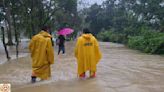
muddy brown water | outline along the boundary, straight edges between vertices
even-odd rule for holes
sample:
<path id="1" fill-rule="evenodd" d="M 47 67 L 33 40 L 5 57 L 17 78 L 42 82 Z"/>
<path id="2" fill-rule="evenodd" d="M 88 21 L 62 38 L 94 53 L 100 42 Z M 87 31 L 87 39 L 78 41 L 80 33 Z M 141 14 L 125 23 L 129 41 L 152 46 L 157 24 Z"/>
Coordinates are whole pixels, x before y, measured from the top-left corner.
<path id="1" fill-rule="evenodd" d="M 97 77 L 94 79 L 79 80 L 77 77 L 76 64 L 76 60 L 74 57 L 73 48 L 74 50 L 74 42 L 70 42 L 66 43 L 66 54 L 64 55 L 59 55 L 55 54 L 55 63 L 52 67 L 52 78 L 48 80 L 44 81 L 42 81 L 38 80 L 38 82 L 33 84 L 30 83 L 31 67 L 31 60 L 30 55 L 18 59 L 12 60 L 9 62 L 0 65 L 0 83 L 11 83 L 11 86 L 12 92 L 164 92 L 164 56 L 144 54 L 138 51 L 129 49 L 124 46 L 120 44 L 109 43 L 105 43 L 101 42 L 100 45 L 103 56 L 99 64 L 98 63 L 98 68 Z M 57 52 L 57 47 L 55 47 L 55 52 Z"/>

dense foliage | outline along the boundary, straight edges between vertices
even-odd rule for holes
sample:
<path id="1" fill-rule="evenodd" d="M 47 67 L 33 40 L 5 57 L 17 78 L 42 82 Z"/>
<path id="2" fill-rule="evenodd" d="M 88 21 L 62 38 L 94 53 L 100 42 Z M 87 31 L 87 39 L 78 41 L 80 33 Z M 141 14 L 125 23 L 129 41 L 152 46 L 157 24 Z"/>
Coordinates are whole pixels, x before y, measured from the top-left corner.
<path id="1" fill-rule="evenodd" d="M 18 36 L 23 34 L 30 37 L 38 32 L 43 25 L 47 25 L 51 26 L 51 31 L 54 32 L 58 29 L 62 27 L 71 27 L 77 30 L 73 33 L 75 34 L 84 27 L 88 27 L 92 30 L 90 31 L 101 40 L 104 41 L 110 41 L 119 43 L 123 43 L 132 48 L 140 50 L 144 52 L 151 53 L 164 53 L 163 49 L 163 45 L 164 37 L 163 39 L 164 29 L 164 0 L 106 0 L 100 5 L 94 4 L 89 7 L 84 8 L 78 11 L 78 2 L 83 2 L 86 0 L 1 0 L 0 5 L 0 23 L 5 22 L 6 24 L 8 37 L 9 41 L 8 43 L 12 43 L 12 39 L 13 33 L 16 33 Z"/>
<path id="2" fill-rule="evenodd" d="M 89 24 L 88 28 L 89 27 L 94 35 L 97 35 L 98 38 L 103 41 L 108 41 L 120 43 L 123 43 L 132 48 L 140 50 L 144 52 L 151 53 L 164 53 L 163 49 L 163 45 L 164 37 L 163 39 L 164 31 L 164 1 L 162 0 L 107 0 L 101 5 L 99 5 L 95 4 L 85 10 L 84 11 L 87 17 L 86 18 L 85 22 Z"/>
<path id="3" fill-rule="evenodd" d="M 164 35 L 163 33 L 159 33 L 152 31 L 147 31 L 147 30 L 143 32 L 140 36 L 136 36 L 130 37 L 128 42 L 128 46 L 131 48 L 137 49 L 147 53 L 158 54 L 164 54 Z"/>
<path id="4" fill-rule="evenodd" d="M 79 22 L 78 24 L 80 18 L 78 17 L 77 8 L 77 0 L 1 0 L 0 3 L 0 23 L 6 24 L 5 25 L 8 35 L 8 39 L 12 41 L 12 36 L 14 35 L 15 31 L 17 31 L 16 33 L 19 35 L 30 37 L 39 32 L 41 28 L 41 27 L 47 25 L 51 27 L 51 31 L 54 32 L 58 30 L 59 28 L 64 27 L 71 27 L 75 29 L 78 29 L 79 27 Z"/>

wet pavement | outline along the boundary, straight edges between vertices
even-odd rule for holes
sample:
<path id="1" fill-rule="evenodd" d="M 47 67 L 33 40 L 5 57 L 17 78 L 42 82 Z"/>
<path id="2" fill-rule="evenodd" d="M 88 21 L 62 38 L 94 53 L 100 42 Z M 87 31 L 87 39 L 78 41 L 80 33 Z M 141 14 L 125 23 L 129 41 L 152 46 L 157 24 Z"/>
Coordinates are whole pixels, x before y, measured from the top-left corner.
<path id="1" fill-rule="evenodd" d="M 124 46 L 120 44 L 108 43 L 110 42 L 106 43 L 101 42 L 100 45 L 103 56 L 99 64 L 98 63 L 98 68 L 97 77 L 94 79 L 79 80 L 77 77 L 76 64 L 76 60 L 73 53 L 74 47 L 74 42 L 70 42 L 66 43 L 66 54 L 64 55 L 59 55 L 55 54 L 55 63 L 52 67 L 52 78 L 46 81 L 42 81 L 38 80 L 38 82 L 33 84 L 30 83 L 31 65 L 31 60 L 30 55 L 18 59 L 12 60 L 6 63 L 0 65 L 0 83 L 11 83 L 12 87 L 12 92 L 67 92 L 164 92 L 164 56 L 156 55 L 151 55 L 142 53 L 138 51 L 129 49 Z M 57 52 L 57 47 L 55 47 L 55 52 Z"/>

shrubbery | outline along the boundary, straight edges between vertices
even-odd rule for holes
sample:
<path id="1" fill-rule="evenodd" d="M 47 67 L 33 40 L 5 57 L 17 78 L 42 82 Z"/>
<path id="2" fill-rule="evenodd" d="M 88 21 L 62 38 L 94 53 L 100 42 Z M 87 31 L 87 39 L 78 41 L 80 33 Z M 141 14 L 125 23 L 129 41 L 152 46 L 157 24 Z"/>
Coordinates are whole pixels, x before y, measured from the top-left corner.
<path id="1" fill-rule="evenodd" d="M 127 40 L 125 36 L 125 35 L 120 33 L 120 34 L 112 32 L 113 31 L 103 31 L 101 32 L 97 35 L 97 38 L 102 41 L 106 41 L 104 42 L 108 41 L 118 43 L 125 43 Z"/>
<path id="2" fill-rule="evenodd" d="M 164 54 L 164 33 L 161 33 L 149 31 L 150 32 L 145 32 L 140 36 L 129 37 L 128 46 L 131 48 L 140 50 L 147 53 L 158 54 Z"/>
<path id="3" fill-rule="evenodd" d="M 117 33 L 114 32 L 109 30 L 104 31 L 100 32 L 97 36 L 101 41 L 107 41 L 119 43 L 124 43 L 128 46 L 133 49 L 136 49 L 142 51 L 146 53 L 157 54 L 164 54 L 164 33 L 161 33 L 149 30 L 150 29 L 141 29 L 139 32 L 139 36 L 138 34 L 136 35 L 130 35 L 126 36 L 125 34 Z"/>

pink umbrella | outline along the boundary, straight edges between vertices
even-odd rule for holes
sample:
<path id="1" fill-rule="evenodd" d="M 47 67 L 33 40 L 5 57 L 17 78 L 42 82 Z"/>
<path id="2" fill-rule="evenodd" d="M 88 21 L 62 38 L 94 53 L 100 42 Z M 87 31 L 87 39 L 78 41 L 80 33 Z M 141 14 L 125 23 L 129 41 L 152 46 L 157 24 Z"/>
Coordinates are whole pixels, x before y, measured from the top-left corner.
<path id="1" fill-rule="evenodd" d="M 68 35 L 72 33 L 73 31 L 74 33 L 74 30 L 70 28 L 64 28 L 57 32 L 58 35 Z"/>

